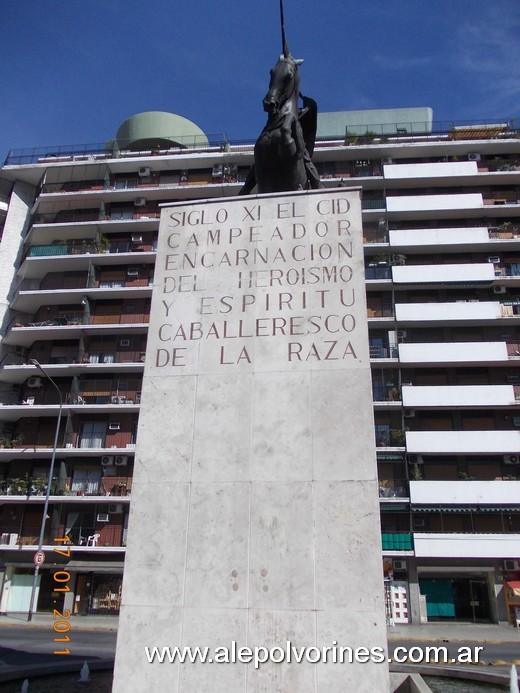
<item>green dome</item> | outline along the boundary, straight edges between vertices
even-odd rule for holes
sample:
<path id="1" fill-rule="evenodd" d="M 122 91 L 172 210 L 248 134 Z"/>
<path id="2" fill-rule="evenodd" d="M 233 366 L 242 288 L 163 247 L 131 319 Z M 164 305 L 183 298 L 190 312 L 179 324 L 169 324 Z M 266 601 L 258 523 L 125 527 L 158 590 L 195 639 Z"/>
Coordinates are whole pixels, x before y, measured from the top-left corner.
<path id="1" fill-rule="evenodd" d="M 116 139 L 120 149 L 140 150 L 144 149 L 167 148 L 172 146 L 187 147 L 203 147 L 209 144 L 206 135 L 198 126 L 185 118 L 172 113 L 157 111 L 150 111 L 135 115 L 122 123 L 117 132 Z"/>

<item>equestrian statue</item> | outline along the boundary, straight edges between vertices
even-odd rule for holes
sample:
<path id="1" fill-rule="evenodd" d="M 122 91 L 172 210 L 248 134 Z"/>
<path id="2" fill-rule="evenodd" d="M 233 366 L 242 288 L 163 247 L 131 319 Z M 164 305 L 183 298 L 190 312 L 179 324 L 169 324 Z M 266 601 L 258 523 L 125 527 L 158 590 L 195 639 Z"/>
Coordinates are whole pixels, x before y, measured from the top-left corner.
<path id="1" fill-rule="evenodd" d="M 300 78 L 298 67 L 304 60 L 293 58 L 287 45 L 283 9 L 283 0 L 280 1 L 283 52 L 274 68 L 270 71 L 271 75 L 268 92 L 263 100 L 263 106 L 268 115 L 267 122 L 254 146 L 254 163 L 239 194 L 243 195 L 250 194 L 255 187 L 258 193 L 264 193 L 323 188 L 318 173 L 311 159 L 315 141 L 317 121 L 317 105 L 315 101 L 300 94 Z M 299 96 L 302 100 L 304 106 L 299 109 Z"/>

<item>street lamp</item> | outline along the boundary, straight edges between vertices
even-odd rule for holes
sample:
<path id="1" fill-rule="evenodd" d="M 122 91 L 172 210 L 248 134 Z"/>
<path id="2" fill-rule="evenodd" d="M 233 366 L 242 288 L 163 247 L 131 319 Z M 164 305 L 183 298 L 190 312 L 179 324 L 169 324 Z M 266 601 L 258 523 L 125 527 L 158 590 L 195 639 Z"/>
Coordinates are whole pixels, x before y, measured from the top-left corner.
<path id="1" fill-rule="evenodd" d="M 36 359 L 30 359 L 30 361 L 45 377 L 54 387 L 58 393 L 59 399 L 59 408 L 52 453 L 48 476 L 47 485 L 41 525 L 37 551 L 41 552 L 42 550 L 49 503 L 57 446 L 61 420 L 63 401 L 62 394 L 59 388 L 53 379 L 48 374 Z M 39 570 L 39 562 L 35 560 L 35 567 L 27 621 L 32 621 L 35 596 L 37 587 Z"/>

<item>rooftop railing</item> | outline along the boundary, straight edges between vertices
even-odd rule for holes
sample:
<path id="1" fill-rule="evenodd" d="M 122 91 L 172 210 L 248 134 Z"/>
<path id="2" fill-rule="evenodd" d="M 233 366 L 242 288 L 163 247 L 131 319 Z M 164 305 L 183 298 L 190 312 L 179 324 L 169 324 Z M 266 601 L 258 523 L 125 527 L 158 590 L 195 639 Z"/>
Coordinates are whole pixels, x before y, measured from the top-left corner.
<path id="1" fill-rule="evenodd" d="M 495 119 L 497 120 L 463 121 L 405 122 L 378 124 L 374 123 L 347 125 L 345 132 L 326 137 L 318 135 L 316 144 L 318 148 L 333 146 L 376 144 L 381 141 L 423 141 L 427 139 L 438 140 L 463 140 L 519 138 L 520 119 Z M 255 139 L 229 140 L 225 134 L 207 135 L 208 142 L 201 142 L 190 138 L 177 145 L 152 149 L 136 150 L 122 148 L 114 141 L 100 143 L 64 145 L 10 150 L 3 165 L 25 165 L 37 163 L 46 164 L 79 161 L 100 161 L 117 158 L 181 155 L 189 153 L 245 151 L 252 149 Z M 173 135 L 170 139 L 179 141 L 179 137 Z"/>

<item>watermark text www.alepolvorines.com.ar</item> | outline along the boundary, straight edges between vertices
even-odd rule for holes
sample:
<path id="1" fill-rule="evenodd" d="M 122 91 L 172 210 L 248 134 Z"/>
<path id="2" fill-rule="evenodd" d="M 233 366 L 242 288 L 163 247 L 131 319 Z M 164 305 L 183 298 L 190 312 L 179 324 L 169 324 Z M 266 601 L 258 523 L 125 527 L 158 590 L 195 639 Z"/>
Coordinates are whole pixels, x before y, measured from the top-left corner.
<path id="1" fill-rule="evenodd" d="M 462 646 L 457 649 L 455 654 L 449 654 L 446 646 L 398 646 L 393 649 L 392 656 L 388 658 L 385 647 L 357 647 L 339 646 L 335 640 L 330 646 L 316 647 L 298 647 L 287 641 L 284 646 L 267 647 L 263 646 L 249 647 L 239 645 L 232 640 L 230 646 L 210 647 L 148 646 L 144 648 L 148 663 L 170 663 L 193 664 L 198 663 L 253 664 L 255 669 L 266 663 L 337 663 L 342 664 L 369 663 L 427 663 L 450 664 L 478 664 L 483 647 L 479 646 Z"/>

